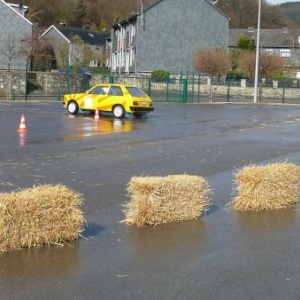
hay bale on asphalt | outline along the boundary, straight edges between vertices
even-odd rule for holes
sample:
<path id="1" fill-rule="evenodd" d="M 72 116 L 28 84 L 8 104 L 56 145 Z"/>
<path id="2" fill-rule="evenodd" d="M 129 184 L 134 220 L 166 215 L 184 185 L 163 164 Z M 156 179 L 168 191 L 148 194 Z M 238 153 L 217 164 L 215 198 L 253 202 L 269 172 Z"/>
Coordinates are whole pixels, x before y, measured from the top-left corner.
<path id="1" fill-rule="evenodd" d="M 131 199 L 125 207 L 124 212 L 126 217 L 123 222 L 139 226 L 148 225 L 155 225 L 176 221 L 195 219 L 202 215 L 205 210 L 209 207 L 210 203 L 208 197 L 210 192 L 208 184 L 203 177 L 190 175 L 170 175 L 165 177 L 133 177 L 128 184 L 127 190 Z"/>
<path id="2" fill-rule="evenodd" d="M 0 252 L 15 250 L 25 247 L 40 247 L 46 245 L 57 244 L 61 244 L 77 240 L 84 228 L 84 219 L 82 211 L 80 209 L 83 200 L 80 194 L 62 185 L 43 185 L 10 193 L 0 193 Z"/>
<path id="3" fill-rule="evenodd" d="M 250 211 L 274 210 L 296 205 L 298 200 L 298 193 L 300 174 L 300 167 L 294 164 L 284 162 L 286 163 L 276 163 L 263 166 L 246 166 L 236 174 L 235 181 L 237 187 L 235 191 L 239 194 L 228 204 L 236 210 L 243 211 L 249 210 Z"/>

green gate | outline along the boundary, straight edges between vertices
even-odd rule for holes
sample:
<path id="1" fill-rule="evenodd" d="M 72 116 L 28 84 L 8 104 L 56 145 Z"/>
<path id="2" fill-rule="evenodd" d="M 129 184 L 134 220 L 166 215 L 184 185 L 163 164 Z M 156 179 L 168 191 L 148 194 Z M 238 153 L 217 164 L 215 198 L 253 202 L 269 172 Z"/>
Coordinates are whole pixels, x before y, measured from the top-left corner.
<path id="1" fill-rule="evenodd" d="M 196 77 L 194 73 L 181 73 L 181 74 L 169 76 L 167 79 L 151 78 L 149 75 L 111 74 L 107 80 L 111 83 L 124 84 L 137 86 L 143 90 L 156 102 L 177 102 L 181 103 L 194 102 L 200 102 L 200 73 Z"/>

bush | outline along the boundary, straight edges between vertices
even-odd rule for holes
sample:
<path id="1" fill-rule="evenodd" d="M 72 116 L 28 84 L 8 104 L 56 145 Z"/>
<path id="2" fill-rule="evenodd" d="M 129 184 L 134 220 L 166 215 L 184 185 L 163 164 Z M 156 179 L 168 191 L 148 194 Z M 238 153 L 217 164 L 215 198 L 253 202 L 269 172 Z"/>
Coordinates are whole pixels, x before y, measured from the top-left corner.
<path id="1" fill-rule="evenodd" d="M 169 72 L 164 70 L 154 70 L 153 72 L 152 70 L 151 77 L 154 82 L 168 82 L 169 78 Z"/>
<path id="2" fill-rule="evenodd" d="M 226 76 L 226 80 L 236 80 L 247 79 L 247 76 L 245 74 L 238 72 L 228 72 Z"/>

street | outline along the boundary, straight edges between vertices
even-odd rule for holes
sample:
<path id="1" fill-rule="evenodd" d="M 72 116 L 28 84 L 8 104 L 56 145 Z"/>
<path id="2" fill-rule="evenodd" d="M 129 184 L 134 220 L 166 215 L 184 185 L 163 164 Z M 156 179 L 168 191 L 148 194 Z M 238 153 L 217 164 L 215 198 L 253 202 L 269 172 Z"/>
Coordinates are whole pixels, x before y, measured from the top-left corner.
<path id="1" fill-rule="evenodd" d="M 81 114 L 74 117 L 67 114 L 60 102 L 0 102 L 1 141 L 0 154 L 0 186 L 2 193 L 36 185 L 61 183 L 81 193 L 85 200 L 83 208 L 87 225 L 83 237 L 70 245 L 28 249 L 0 254 L 0 299 L 101 299 L 105 300 L 192 299 L 299 299 L 300 260 L 298 254 L 300 246 L 299 234 L 300 230 L 299 207 L 270 212 L 253 213 L 232 211 L 224 207 L 234 196 L 234 174 L 242 167 L 249 164 L 261 165 L 270 163 L 288 161 L 300 165 L 300 106 L 293 105 L 215 104 L 199 104 L 155 103 L 155 111 L 143 119 L 135 119 L 129 116 L 121 120 L 105 115 L 96 121 L 92 115 Z M 160 176 L 183 173 L 204 176 L 213 192 L 211 196 L 212 206 L 206 214 L 197 220 L 161 225 L 154 228 L 129 226 L 121 222 L 124 218 L 123 205 L 129 200 L 126 189 L 127 184 L 132 176 Z M 27 133 L 17 133 L 22 113 L 26 119 Z"/>

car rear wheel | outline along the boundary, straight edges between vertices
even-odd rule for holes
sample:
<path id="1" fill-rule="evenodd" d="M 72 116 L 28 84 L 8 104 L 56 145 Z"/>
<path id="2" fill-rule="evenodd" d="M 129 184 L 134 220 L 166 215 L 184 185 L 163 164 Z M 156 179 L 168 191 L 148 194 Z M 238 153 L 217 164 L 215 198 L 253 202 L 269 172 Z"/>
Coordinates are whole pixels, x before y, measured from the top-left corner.
<path id="1" fill-rule="evenodd" d="M 76 115 L 78 113 L 79 107 L 76 101 L 70 101 L 67 106 L 67 111 L 68 109 L 69 114 Z"/>
<path id="2" fill-rule="evenodd" d="M 121 105 L 117 105 L 113 107 L 113 113 L 116 118 L 123 118 L 125 114 L 125 110 L 123 106 Z"/>

